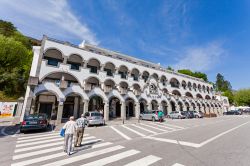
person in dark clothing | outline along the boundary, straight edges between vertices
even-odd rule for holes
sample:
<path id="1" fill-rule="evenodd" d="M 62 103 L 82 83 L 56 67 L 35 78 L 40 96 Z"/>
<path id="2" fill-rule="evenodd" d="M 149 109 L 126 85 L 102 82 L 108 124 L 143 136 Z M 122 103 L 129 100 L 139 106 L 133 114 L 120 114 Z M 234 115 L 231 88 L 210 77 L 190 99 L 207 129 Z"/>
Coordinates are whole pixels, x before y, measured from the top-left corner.
<path id="1" fill-rule="evenodd" d="M 57 116 L 55 111 L 53 111 L 51 117 L 50 123 L 51 127 L 51 130 L 54 131 L 55 127 L 56 119 L 57 121 Z"/>

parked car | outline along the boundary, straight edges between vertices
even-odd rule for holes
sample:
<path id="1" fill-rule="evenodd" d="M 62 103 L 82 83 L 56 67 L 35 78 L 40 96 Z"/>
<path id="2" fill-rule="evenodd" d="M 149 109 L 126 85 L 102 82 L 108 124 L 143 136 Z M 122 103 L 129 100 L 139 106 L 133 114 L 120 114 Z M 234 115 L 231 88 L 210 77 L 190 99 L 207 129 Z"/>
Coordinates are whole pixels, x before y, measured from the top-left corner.
<path id="1" fill-rule="evenodd" d="M 185 113 L 180 111 L 174 111 L 170 112 L 167 116 L 168 118 L 177 119 L 185 119 L 186 117 Z"/>
<path id="2" fill-rule="evenodd" d="M 188 111 L 183 111 L 180 113 L 184 115 L 186 119 L 194 118 L 194 116 L 192 112 Z"/>
<path id="3" fill-rule="evenodd" d="M 158 114 L 159 111 L 144 111 L 144 112 L 140 114 L 139 118 L 142 120 L 146 120 L 159 121 Z M 164 116 L 162 117 L 163 119 L 164 121 Z"/>
<path id="4" fill-rule="evenodd" d="M 203 118 L 204 116 L 204 115 L 201 111 L 197 112 L 199 111 L 188 111 L 190 114 L 190 118 Z"/>
<path id="5" fill-rule="evenodd" d="M 223 115 L 241 115 L 243 113 L 241 111 L 237 110 L 232 110 L 230 111 L 224 112 Z"/>
<path id="6" fill-rule="evenodd" d="M 100 112 L 94 111 L 92 112 L 88 112 L 84 115 L 86 115 L 86 120 L 87 118 L 86 124 L 87 126 L 96 125 L 105 125 L 105 121 L 102 114 Z"/>
<path id="7" fill-rule="evenodd" d="M 49 123 L 48 116 L 45 114 L 31 114 L 29 115 L 24 117 L 24 119 L 20 126 L 20 132 L 24 132 L 32 130 L 47 130 L 48 126 L 49 128 Z"/>

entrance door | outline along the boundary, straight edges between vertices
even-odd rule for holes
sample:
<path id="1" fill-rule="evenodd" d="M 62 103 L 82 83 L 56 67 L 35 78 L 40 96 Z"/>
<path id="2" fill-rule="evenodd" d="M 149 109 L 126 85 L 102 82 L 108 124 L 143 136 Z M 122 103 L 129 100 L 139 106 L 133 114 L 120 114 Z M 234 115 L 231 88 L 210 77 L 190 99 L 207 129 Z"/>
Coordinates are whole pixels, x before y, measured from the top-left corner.
<path id="1" fill-rule="evenodd" d="M 120 110 L 121 106 L 119 102 L 117 102 L 116 105 L 116 117 L 121 117 L 121 108 Z"/>
<path id="2" fill-rule="evenodd" d="M 50 118 L 51 117 L 52 109 L 52 103 L 40 103 L 39 112 L 39 113 L 43 113 L 48 114 L 46 115 Z"/>
<path id="3" fill-rule="evenodd" d="M 133 116 L 134 111 L 133 108 L 133 103 L 131 101 L 129 104 L 128 110 L 129 108 L 128 112 L 129 110 L 129 116 Z"/>

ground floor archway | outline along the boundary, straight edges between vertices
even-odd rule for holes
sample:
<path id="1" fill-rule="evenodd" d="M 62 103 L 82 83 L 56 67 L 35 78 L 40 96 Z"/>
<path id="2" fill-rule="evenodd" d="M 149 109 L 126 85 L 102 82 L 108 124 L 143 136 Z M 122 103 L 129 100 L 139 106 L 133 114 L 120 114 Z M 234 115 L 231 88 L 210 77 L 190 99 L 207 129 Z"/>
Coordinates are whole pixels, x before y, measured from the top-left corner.
<path id="1" fill-rule="evenodd" d="M 116 97 L 112 97 L 109 101 L 109 115 L 110 119 L 115 118 L 120 118 L 121 116 L 121 105 L 120 100 Z"/>
<path id="2" fill-rule="evenodd" d="M 161 102 L 162 106 L 162 110 L 164 113 L 164 115 L 168 115 L 168 105 L 166 101 L 163 101 Z"/>
<path id="3" fill-rule="evenodd" d="M 133 99 L 132 98 L 128 98 L 125 100 L 126 106 L 126 117 L 134 117 L 135 115 L 135 103 Z"/>
<path id="4" fill-rule="evenodd" d="M 151 102 L 152 108 L 152 110 L 158 110 L 158 102 L 156 100 L 152 100 Z"/>
<path id="5" fill-rule="evenodd" d="M 179 110 L 179 111 L 183 111 L 183 103 L 182 102 L 178 102 Z"/>
<path id="6" fill-rule="evenodd" d="M 147 101 L 144 99 L 142 99 L 139 101 L 140 105 L 140 113 L 147 111 Z"/>
<path id="7" fill-rule="evenodd" d="M 89 113 L 91 111 L 98 111 L 103 113 L 104 107 L 103 99 L 99 96 L 95 95 L 96 96 L 92 96 L 89 101 L 88 109 Z"/>
<path id="8" fill-rule="evenodd" d="M 170 101 L 170 105 L 171 105 L 172 112 L 176 111 L 176 105 L 174 101 Z"/>

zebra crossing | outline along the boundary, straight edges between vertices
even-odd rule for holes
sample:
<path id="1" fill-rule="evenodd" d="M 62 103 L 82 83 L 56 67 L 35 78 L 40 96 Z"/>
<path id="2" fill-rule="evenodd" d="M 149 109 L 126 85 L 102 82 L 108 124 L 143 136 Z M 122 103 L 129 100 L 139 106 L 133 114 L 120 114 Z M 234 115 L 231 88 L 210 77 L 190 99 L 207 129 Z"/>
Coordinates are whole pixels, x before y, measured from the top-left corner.
<path id="1" fill-rule="evenodd" d="M 132 140 L 133 138 L 142 137 L 152 136 L 163 133 L 167 133 L 181 130 L 186 129 L 188 128 L 176 125 L 169 124 L 164 122 L 165 123 L 153 122 L 148 123 L 143 122 L 140 123 L 133 124 L 129 124 L 114 126 L 110 126 L 110 130 L 111 129 L 119 136 L 126 140 Z"/>
<path id="2" fill-rule="evenodd" d="M 82 144 L 83 146 L 74 149 L 74 154 L 68 157 L 64 151 L 63 153 L 63 144 L 64 142 L 63 137 L 60 137 L 58 132 L 49 132 L 47 133 L 39 133 L 35 134 L 21 135 L 17 137 L 16 146 L 12 160 L 11 166 L 18 166 L 35 165 L 50 166 L 54 165 L 58 166 L 70 164 L 71 165 L 92 166 L 113 165 L 120 165 L 115 163 L 123 162 L 122 166 L 123 165 L 130 166 L 141 166 L 154 165 L 161 160 L 161 158 L 153 155 L 144 155 L 141 151 L 134 149 L 129 149 L 121 145 L 99 139 L 89 134 L 84 134 L 84 136 Z"/>

